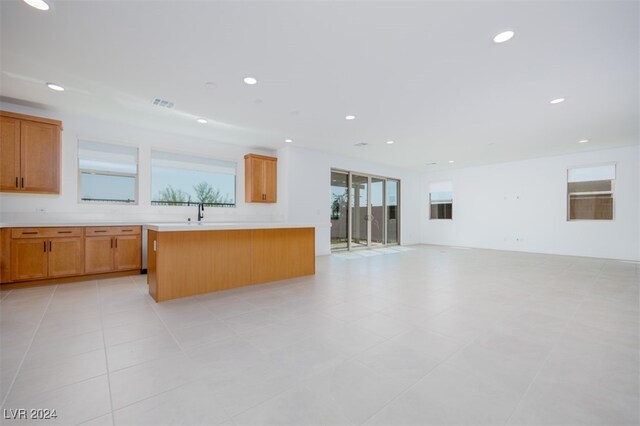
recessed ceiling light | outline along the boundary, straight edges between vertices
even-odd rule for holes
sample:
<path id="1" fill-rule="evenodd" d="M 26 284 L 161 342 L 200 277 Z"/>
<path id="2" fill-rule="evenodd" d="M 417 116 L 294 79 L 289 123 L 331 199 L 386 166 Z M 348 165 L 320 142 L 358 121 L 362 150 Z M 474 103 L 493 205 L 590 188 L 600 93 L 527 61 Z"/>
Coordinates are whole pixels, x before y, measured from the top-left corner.
<path id="1" fill-rule="evenodd" d="M 505 42 L 509 40 L 514 37 L 514 32 L 509 30 L 500 33 L 495 36 L 493 40 L 496 43 L 501 43 Z"/>
<path id="2" fill-rule="evenodd" d="M 206 124 L 207 122 L 207 120 L 205 119 L 200 118 L 196 120 L 198 121 L 197 122 L 202 124 Z"/>
<path id="3" fill-rule="evenodd" d="M 291 143 L 294 141 L 291 139 L 285 139 L 285 142 L 287 143 Z"/>
<path id="4" fill-rule="evenodd" d="M 347 120 L 353 120 L 357 117 L 354 115 L 346 115 L 345 118 Z"/>
<path id="5" fill-rule="evenodd" d="M 61 86 L 53 83 L 48 82 L 50 83 L 46 83 L 47 87 L 55 91 L 62 91 L 66 90 Z"/>
<path id="6" fill-rule="evenodd" d="M 453 164 L 451 163 L 455 163 L 455 160 L 449 160 L 448 163 Z"/>
<path id="7" fill-rule="evenodd" d="M 50 9 L 50 6 L 43 0 L 25 0 L 23 1 L 32 7 L 35 8 L 39 10 L 46 11 Z"/>
<path id="8" fill-rule="evenodd" d="M 387 142 L 386 140 L 386 144 L 393 144 L 396 142 L 392 140 L 388 140 Z"/>
<path id="9" fill-rule="evenodd" d="M 215 89 L 217 87 L 216 83 L 212 82 L 206 82 L 205 85 L 206 88 L 209 89 Z"/>
<path id="10" fill-rule="evenodd" d="M 581 139 L 583 140 L 579 140 L 578 143 L 582 144 L 584 143 L 588 143 L 589 141 L 589 139 Z"/>
<path id="11" fill-rule="evenodd" d="M 359 143 L 355 143 L 354 146 L 359 147 L 363 147 L 368 145 L 369 144 L 365 142 L 361 142 Z"/>
<path id="12" fill-rule="evenodd" d="M 565 101 L 565 98 L 557 98 L 552 100 L 551 99 L 550 104 L 557 104 L 561 103 Z"/>
<path id="13" fill-rule="evenodd" d="M 249 85 L 255 85 L 257 83 L 257 79 L 252 77 L 246 77 L 243 79 L 244 83 L 245 83 Z"/>

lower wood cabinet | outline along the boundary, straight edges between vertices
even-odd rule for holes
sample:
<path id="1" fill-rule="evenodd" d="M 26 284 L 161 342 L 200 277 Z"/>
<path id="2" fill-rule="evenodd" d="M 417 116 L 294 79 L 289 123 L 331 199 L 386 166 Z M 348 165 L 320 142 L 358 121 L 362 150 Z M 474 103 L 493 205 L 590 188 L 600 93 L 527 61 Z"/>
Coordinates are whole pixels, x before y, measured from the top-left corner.
<path id="1" fill-rule="evenodd" d="M 86 229 L 85 246 L 85 273 L 98 273 L 133 270 L 141 268 L 141 242 L 140 227 L 92 227 Z"/>
<path id="2" fill-rule="evenodd" d="M 89 237 L 85 238 L 85 273 L 97 273 L 110 272 L 114 270 L 113 249 L 113 237 Z"/>
<path id="3" fill-rule="evenodd" d="M 81 237 L 70 237 L 68 238 L 23 238 L 13 239 L 11 243 L 11 279 L 15 281 L 33 279 L 50 278 L 66 276 L 79 275 L 83 273 L 83 253 Z"/>
<path id="4" fill-rule="evenodd" d="M 136 269 L 141 269 L 141 235 L 126 235 L 124 236 L 119 236 L 114 238 L 114 269 L 117 271 L 122 271 Z"/>
<path id="5" fill-rule="evenodd" d="M 20 280 L 46 278 L 48 275 L 48 257 L 46 249 L 47 240 L 38 238 L 36 239 L 15 239 L 11 241 L 11 280 Z"/>
<path id="6" fill-rule="evenodd" d="M 0 231 L 0 264 L 3 269 L 0 274 L 0 282 L 7 282 L 25 281 L 123 271 L 141 270 L 141 226 L 114 227 L 41 227 L 5 228 Z"/>
<path id="7" fill-rule="evenodd" d="M 52 277 L 78 275 L 83 273 L 83 255 L 82 238 L 72 238 L 58 238 L 49 240 L 48 245 L 48 276 Z"/>

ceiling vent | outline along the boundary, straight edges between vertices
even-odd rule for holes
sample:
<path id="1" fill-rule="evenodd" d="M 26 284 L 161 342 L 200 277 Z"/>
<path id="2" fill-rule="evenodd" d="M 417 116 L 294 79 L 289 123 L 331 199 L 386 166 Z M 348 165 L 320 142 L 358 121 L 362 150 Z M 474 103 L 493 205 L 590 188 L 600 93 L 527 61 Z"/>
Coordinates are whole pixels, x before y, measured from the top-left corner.
<path id="1" fill-rule="evenodd" d="M 354 146 L 359 147 L 364 147 L 368 145 L 369 144 L 365 142 L 362 142 L 354 144 Z"/>
<path id="2" fill-rule="evenodd" d="M 155 98 L 152 102 L 152 104 L 159 107 L 166 108 L 170 109 L 174 107 L 174 102 L 169 101 L 158 98 Z"/>

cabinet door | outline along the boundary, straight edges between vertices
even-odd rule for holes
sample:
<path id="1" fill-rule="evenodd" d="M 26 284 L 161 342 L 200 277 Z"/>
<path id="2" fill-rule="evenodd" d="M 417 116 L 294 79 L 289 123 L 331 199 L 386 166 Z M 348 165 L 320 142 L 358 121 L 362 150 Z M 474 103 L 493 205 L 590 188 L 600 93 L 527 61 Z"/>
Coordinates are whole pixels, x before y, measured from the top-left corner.
<path id="1" fill-rule="evenodd" d="M 20 280 L 42 278 L 47 277 L 48 268 L 47 267 L 47 239 L 14 239 L 11 243 L 11 276 L 12 280 Z"/>
<path id="2" fill-rule="evenodd" d="M 49 239 L 48 248 L 49 253 L 48 258 L 48 273 L 49 277 L 76 275 L 82 274 L 83 270 L 83 259 L 82 238 L 59 238 Z"/>
<path id="3" fill-rule="evenodd" d="M 265 202 L 275 203 L 277 200 L 277 162 L 272 160 L 264 160 L 264 184 Z"/>
<path id="4" fill-rule="evenodd" d="M 264 201 L 265 194 L 264 193 L 264 162 L 259 159 L 251 159 L 251 173 L 252 177 L 251 184 L 251 202 L 260 202 Z"/>
<path id="5" fill-rule="evenodd" d="M 59 175 L 60 135 L 60 128 L 54 125 L 22 120 L 20 132 L 21 150 L 21 189 L 25 191 L 44 193 L 59 193 Z"/>
<path id="6" fill-rule="evenodd" d="M 114 270 L 113 253 L 114 240 L 109 235 L 105 237 L 85 237 L 85 273 L 95 273 L 110 272 Z"/>
<path id="7" fill-rule="evenodd" d="M 0 117 L 0 191 L 20 191 L 20 185 L 19 178 L 20 176 L 20 120 L 7 117 Z"/>
<path id="8" fill-rule="evenodd" d="M 128 236 L 119 236 L 114 238 L 114 248 L 115 252 L 114 256 L 115 262 L 115 269 L 119 271 L 126 270 L 133 270 L 141 268 L 141 238 L 137 235 L 132 235 Z"/>

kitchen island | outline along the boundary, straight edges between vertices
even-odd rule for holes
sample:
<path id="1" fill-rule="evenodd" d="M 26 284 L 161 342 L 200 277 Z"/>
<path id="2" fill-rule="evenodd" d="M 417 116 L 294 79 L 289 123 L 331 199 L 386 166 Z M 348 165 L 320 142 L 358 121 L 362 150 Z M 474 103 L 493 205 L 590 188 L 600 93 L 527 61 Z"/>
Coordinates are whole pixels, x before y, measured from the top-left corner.
<path id="1" fill-rule="evenodd" d="M 302 276 L 315 274 L 315 228 L 310 226 L 279 223 L 201 223 L 186 224 L 168 223 L 145 224 L 148 233 L 147 266 L 149 293 L 158 302 L 195 295 Z"/>

